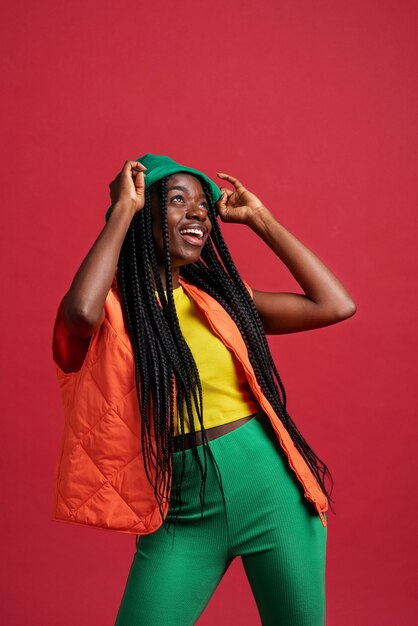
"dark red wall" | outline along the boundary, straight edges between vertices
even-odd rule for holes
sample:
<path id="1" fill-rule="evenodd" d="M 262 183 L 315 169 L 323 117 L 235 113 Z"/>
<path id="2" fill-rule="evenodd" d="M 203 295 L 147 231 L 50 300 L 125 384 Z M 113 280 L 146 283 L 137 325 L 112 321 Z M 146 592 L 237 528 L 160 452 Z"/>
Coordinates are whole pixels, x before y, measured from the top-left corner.
<path id="1" fill-rule="evenodd" d="M 416 312 L 417 114 L 417 4 L 411 1 L 249 0 L 99 2 L 86 0 L 29 2 L 18 0 L 2 11 L 1 55 L 2 61 L 2 274 L 5 279 L 2 313 L 3 366 L 1 475 L 3 596 L 0 622 L 9 625 L 113 625 L 134 549 L 134 536 L 50 522 L 52 473 L 62 429 L 62 415 L 49 346 L 56 307 L 83 257 L 101 229 L 108 204 L 108 184 L 125 161 L 149 152 L 168 154 L 215 177 L 218 170 L 238 176 L 302 242 L 312 249 L 342 281 L 358 304 L 357 315 L 340 324 L 310 332 L 271 338 L 271 345 L 288 393 L 289 411 L 314 449 L 324 458 L 334 474 L 337 515 L 328 514 L 327 623 L 332 626 L 412 624 L 418 608 L 413 564 L 417 555 L 416 456 Z M 301 291 L 288 271 L 244 225 L 224 228 L 244 278 L 257 289 Z M 260 619 L 240 562 L 235 560 L 198 623 L 256 625 Z"/>

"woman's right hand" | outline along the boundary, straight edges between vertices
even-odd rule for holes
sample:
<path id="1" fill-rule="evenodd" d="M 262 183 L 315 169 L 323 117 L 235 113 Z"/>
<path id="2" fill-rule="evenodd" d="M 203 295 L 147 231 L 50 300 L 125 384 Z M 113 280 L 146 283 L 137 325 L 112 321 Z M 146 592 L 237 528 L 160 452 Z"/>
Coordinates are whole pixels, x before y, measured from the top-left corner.
<path id="1" fill-rule="evenodd" d="M 122 169 L 115 178 L 109 185 L 111 201 L 113 205 L 117 203 L 121 204 L 125 204 L 133 209 L 134 213 L 138 212 L 144 207 L 145 201 L 145 173 L 146 167 L 137 161 L 126 161 Z"/>

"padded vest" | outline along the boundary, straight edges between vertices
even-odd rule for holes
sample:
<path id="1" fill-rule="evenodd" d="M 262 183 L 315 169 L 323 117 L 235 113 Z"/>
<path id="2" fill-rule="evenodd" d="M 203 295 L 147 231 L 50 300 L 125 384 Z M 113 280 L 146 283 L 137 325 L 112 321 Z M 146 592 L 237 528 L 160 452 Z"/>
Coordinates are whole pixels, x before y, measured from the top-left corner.
<path id="1" fill-rule="evenodd" d="M 122 310 L 117 291 L 111 288 L 105 302 L 105 319 L 92 336 L 81 368 L 76 372 L 66 373 L 55 363 L 64 414 L 64 429 L 54 470 L 52 520 L 74 523 L 140 535 L 153 533 L 163 524 L 152 486 L 144 471 L 141 444 L 141 423 L 136 394 L 134 358 L 128 334 L 124 325 Z M 219 303 L 205 292 L 180 278 L 183 287 L 205 314 L 212 329 L 241 362 L 252 390 L 261 407 L 268 416 L 290 466 L 303 488 L 305 498 L 311 502 L 320 516 L 323 526 L 327 525 L 324 513 L 328 508 L 328 502 L 311 470 L 295 446 L 290 436 L 263 393 L 250 363 L 245 343 L 235 323 Z M 71 338 L 63 323 L 62 316 L 58 315 L 54 330 L 53 343 L 66 350 Z M 169 501 L 163 500 L 163 513 L 167 514 Z"/>

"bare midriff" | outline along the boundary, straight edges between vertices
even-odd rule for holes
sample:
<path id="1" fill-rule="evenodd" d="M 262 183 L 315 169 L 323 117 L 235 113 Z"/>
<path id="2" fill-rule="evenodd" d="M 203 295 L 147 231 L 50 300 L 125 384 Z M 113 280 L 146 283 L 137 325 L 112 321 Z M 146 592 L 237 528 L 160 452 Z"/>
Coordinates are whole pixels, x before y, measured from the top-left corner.
<path id="1" fill-rule="evenodd" d="M 223 424 L 209 428 L 205 430 L 207 440 L 210 441 L 230 432 L 238 428 L 251 419 L 255 417 L 259 413 L 257 413 Z M 189 432 L 184 434 L 185 449 L 192 448 L 192 433 Z M 176 435 L 173 440 L 175 452 L 182 449 L 181 435 Z M 203 443 L 201 430 L 195 433 L 196 437 L 196 445 L 200 445 Z"/>

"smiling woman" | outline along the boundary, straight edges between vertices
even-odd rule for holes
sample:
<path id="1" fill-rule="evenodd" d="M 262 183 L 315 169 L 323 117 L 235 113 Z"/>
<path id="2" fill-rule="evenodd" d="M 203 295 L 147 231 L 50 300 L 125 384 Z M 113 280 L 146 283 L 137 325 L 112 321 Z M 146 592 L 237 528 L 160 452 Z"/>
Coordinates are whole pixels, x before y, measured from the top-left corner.
<path id="1" fill-rule="evenodd" d="M 326 514 L 331 500 L 327 482 L 333 483 L 329 470 L 305 440 L 287 411 L 285 389 L 269 350 L 266 333 L 294 332 L 334 324 L 354 314 L 356 306 L 347 291 L 324 263 L 274 218 L 265 205 L 234 176 L 218 172 L 218 177 L 233 186 L 220 188 L 201 171 L 177 163 L 167 156 L 147 154 L 136 161 L 128 161 L 110 185 L 112 204 L 106 215 L 106 225 L 85 258 L 59 308 L 54 331 L 53 351 L 63 402 L 66 424 L 56 467 L 53 519 L 136 534 L 136 549 L 116 621 L 117 626 L 140 624 L 195 624 L 233 558 L 241 556 L 264 625 L 323 626 L 325 618 L 325 562 L 327 523 Z M 275 253 L 302 286 L 304 294 L 255 291 L 241 279 L 223 238 L 218 219 L 250 227 Z"/>

